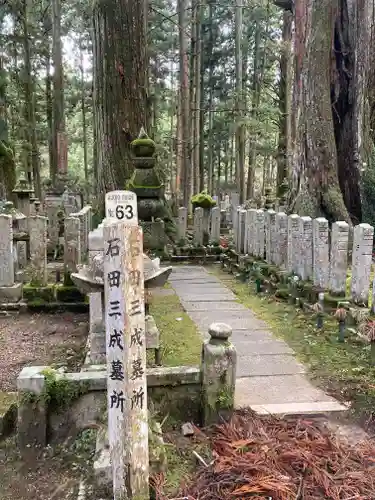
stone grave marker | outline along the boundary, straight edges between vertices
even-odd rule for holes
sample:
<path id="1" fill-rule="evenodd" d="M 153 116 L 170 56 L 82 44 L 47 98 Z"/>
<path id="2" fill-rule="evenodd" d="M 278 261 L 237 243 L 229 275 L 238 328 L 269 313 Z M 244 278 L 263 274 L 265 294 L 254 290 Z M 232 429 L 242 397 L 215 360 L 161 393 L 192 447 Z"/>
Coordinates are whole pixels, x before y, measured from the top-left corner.
<path id="1" fill-rule="evenodd" d="M 186 237 L 187 225 L 188 216 L 187 209 L 186 207 L 180 207 L 178 211 L 178 239 L 183 241 Z"/>
<path id="2" fill-rule="evenodd" d="M 13 240 L 12 219 L 12 215 L 0 214 L 0 287 L 5 287 L 14 285 L 14 271 L 13 248 Z"/>
<path id="3" fill-rule="evenodd" d="M 313 220 L 313 281 L 314 285 L 323 289 L 327 289 L 329 281 L 329 229 L 328 220 L 322 217 L 320 217 Z"/>
<path id="4" fill-rule="evenodd" d="M 210 239 L 211 243 L 219 243 L 220 239 L 220 223 L 221 217 L 220 208 L 218 207 L 213 207 L 211 211 L 211 220 Z"/>
<path id="5" fill-rule="evenodd" d="M 43 286 L 47 285 L 47 229 L 48 219 L 43 216 L 36 215 L 29 218 L 30 242 L 30 253 L 31 275 L 31 282 L 36 286 Z"/>
<path id="6" fill-rule="evenodd" d="M 193 236 L 193 240 L 195 245 L 199 246 L 203 245 L 204 234 L 203 227 L 203 208 L 199 207 L 197 207 L 194 212 L 194 221 Z"/>
<path id="7" fill-rule="evenodd" d="M 348 256 L 349 226 L 345 221 L 337 221 L 332 225 L 331 240 L 330 266 L 329 287 L 330 291 L 335 295 L 346 295 L 346 282 L 347 278 Z"/>
<path id="8" fill-rule="evenodd" d="M 366 223 L 362 223 L 354 227 L 353 243 L 352 266 L 352 270 L 351 291 L 353 300 L 355 303 L 367 306 L 368 302 L 372 256 L 374 228 L 370 225 Z"/>
<path id="9" fill-rule="evenodd" d="M 287 263 L 288 239 L 288 230 L 287 232 L 288 216 L 283 212 L 277 213 L 275 218 L 276 220 L 275 226 L 276 238 L 275 264 L 279 266 L 285 270 Z"/>

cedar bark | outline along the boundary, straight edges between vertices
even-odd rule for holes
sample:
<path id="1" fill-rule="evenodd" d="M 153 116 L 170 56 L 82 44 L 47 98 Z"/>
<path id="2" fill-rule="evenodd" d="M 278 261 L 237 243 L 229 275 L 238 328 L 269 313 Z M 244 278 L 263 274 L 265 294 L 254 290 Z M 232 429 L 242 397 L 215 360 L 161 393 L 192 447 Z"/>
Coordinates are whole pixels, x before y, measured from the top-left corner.
<path id="1" fill-rule="evenodd" d="M 100 210 L 104 210 L 105 192 L 117 189 L 125 189 L 126 183 L 132 172 L 132 166 L 129 155 L 129 144 L 138 134 L 143 125 L 147 130 L 147 57 L 146 52 L 145 13 L 143 1 L 138 0 L 96 0 L 93 11 L 94 30 L 93 37 L 94 69 L 94 103 L 95 113 L 97 169 L 97 202 Z"/>
<path id="2" fill-rule="evenodd" d="M 291 139 L 294 147 L 291 159 L 293 189 L 291 195 L 291 208 L 301 214 L 305 213 L 312 216 L 322 215 L 331 220 L 344 220 L 358 224 L 362 217 L 359 185 L 360 169 L 362 165 L 362 145 L 364 102 L 364 90 L 368 81 L 369 47 L 372 13 L 372 0 L 337 0 L 333 3 L 329 0 L 297 0 L 295 6 L 295 72 L 293 85 L 293 108 L 291 124 Z"/>

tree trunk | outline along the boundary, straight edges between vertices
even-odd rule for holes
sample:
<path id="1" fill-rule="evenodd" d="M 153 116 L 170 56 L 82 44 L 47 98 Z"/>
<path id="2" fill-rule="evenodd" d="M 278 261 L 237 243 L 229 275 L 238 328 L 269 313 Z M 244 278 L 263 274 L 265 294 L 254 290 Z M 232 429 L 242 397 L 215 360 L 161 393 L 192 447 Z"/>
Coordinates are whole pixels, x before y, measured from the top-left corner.
<path id="1" fill-rule="evenodd" d="M 194 107 L 192 124 L 193 128 L 193 164 L 192 168 L 193 184 L 193 193 L 198 193 L 200 189 L 200 182 L 199 178 L 200 174 L 200 117 L 201 95 L 201 87 L 202 45 L 202 27 L 203 7 L 201 2 L 194 0 L 194 30 L 195 38 L 194 75 L 193 84 L 194 92 L 193 109 Z"/>
<path id="2" fill-rule="evenodd" d="M 322 215 L 331 220 L 344 220 L 355 223 L 361 221 L 361 206 L 359 186 L 359 169 L 362 163 L 361 139 L 363 124 L 364 91 L 368 76 L 370 25 L 372 17 L 372 0 L 338 0 L 335 7 L 330 0 L 297 0 L 295 15 L 295 68 L 292 121 L 291 125 L 293 150 L 292 163 L 293 190 L 290 197 L 291 207 L 299 213 L 314 216 Z"/>
<path id="3" fill-rule="evenodd" d="M 276 183 L 277 191 L 277 196 L 280 197 L 283 193 L 283 189 L 282 185 L 284 180 L 288 178 L 288 156 L 290 152 L 290 124 L 291 102 L 291 87 L 292 65 L 291 53 L 292 31 L 292 25 L 293 19 L 291 11 L 284 11 L 283 16 L 282 45 L 282 49 L 280 61 L 279 106 L 280 113 L 279 126 L 278 152 L 277 159 L 277 179 Z"/>
<path id="4" fill-rule="evenodd" d="M 94 86 L 94 104 L 96 116 L 95 120 L 98 158 L 97 189 L 97 201 L 100 209 L 104 210 L 105 192 L 117 189 L 125 189 L 126 183 L 132 172 L 132 166 L 129 155 L 129 144 L 138 134 L 142 126 L 147 126 L 146 106 L 147 102 L 147 76 L 146 39 L 143 1 L 137 0 L 96 0 L 93 11 L 94 23 L 94 33 L 93 46 L 95 71 Z"/>
<path id="5" fill-rule="evenodd" d="M 88 168 L 88 161 L 87 138 L 87 134 L 86 111 L 86 104 L 85 93 L 86 95 L 85 77 L 83 63 L 83 56 L 82 37 L 79 41 L 80 47 L 80 59 L 81 93 L 81 103 L 82 125 L 82 141 L 83 151 L 84 169 L 85 183 L 86 197 L 86 201 L 88 200 L 89 190 L 88 181 L 89 183 Z"/>
<path id="6" fill-rule="evenodd" d="M 183 193 L 183 206 L 189 207 L 190 203 L 191 182 L 190 145 L 191 140 L 190 136 L 189 79 L 188 44 L 187 30 L 188 26 L 187 5 L 186 0 L 178 0 L 179 32 L 180 52 L 179 62 L 181 98 L 181 125 L 182 147 L 182 163 L 181 182 Z"/>
<path id="7" fill-rule="evenodd" d="M 54 165 L 52 171 L 52 181 L 55 186 L 57 174 L 67 174 L 67 146 L 65 126 L 64 91 L 64 80 L 62 54 L 61 31 L 61 0 L 52 0 L 52 46 L 54 73 L 53 74 L 53 145 L 54 155 L 53 153 Z"/>
<path id="8" fill-rule="evenodd" d="M 40 164 L 36 130 L 35 97 L 35 79 L 31 59 L 31 51 L 29 35 L 28 14 L 28 0 L 24 0 L 22 4 L 22 18 L 23 38 L 24 60 L 24 85 L 25 105 L 26 139 L 27 162 L 29 173 L 31 170 L 33 181 L 35 194 L 37 198 L 41 198 Z"/>
<path id="9" fill-rule="evenodd" d="M 237 120 L 236 141 L 236 174 L 237 188 L 240 198 L 240 203 L 243 203 L 244 199 L 245 181 L 244 169 L 245 147 L 245 130 L 243 122 L 243 96 L 242 54 L 242 30 L 243 26 L 242 13 L 242 4 L 241 0 L 236 0 L 235 13 L 235 36 L 236 55 L 235 59 L 236 75 Z"/>

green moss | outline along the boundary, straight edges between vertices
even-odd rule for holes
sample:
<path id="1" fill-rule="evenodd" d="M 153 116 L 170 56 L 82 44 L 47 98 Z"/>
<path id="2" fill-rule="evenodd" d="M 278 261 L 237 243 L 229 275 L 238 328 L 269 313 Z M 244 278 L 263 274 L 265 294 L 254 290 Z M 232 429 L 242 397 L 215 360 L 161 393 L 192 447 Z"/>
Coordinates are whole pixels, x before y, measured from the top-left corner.
<path id="1" fill-rule="evenodd" d="M 184 310 L 177 295 L 160 295 L 154 294 L 150 306 L 150 313 L 154 318 L 157 326 L 160 332 L 163 366 L 195 365 L 200 364 L 200 359 L 202 343 L 202 338 L 196 326 Z"/>
<path id="2" fill-rule="evenodd" d="M 78 290 L 76 286 L 67 286 L 62 284 L 56 286 L 55 291 L 56 289 L 56 298 L 58 302 L 63 302 L 67 303 L 72 302 L 85 302 L 85 296 Z"/>
<path id="3" fill-rule="evenodd" d="M 275 301 L 273 296 L 256 295 L 248 284 L 240 283 L 233 277 L 216 268 L 212 268 L 212 273 L 225 280 L 225 285 L 235 293 L 241 303 L 252 310 L 256 315 L 267 323 L 275 336 L 283 338 L 295 351 L 299 359 L 309 367 L 310 374 L 323 388 L 327 390 L 340 400 L 351 401 L 354 411 L 362 418 L 367 418 L 371 416 L 375 405 L 375 367 L 371 366 L 370 348 L 359 341 L 355 330 L 347 330 L 345 343 L 338 342 L 338 325 L 333 315 L 324 315 L 324 327 L 316 330 L 316 315 L 302 310 L 283 302 Z"/>
<path id="4" fill-rule="evenodd" d="M 202 192 L 195 195 L 191 197 L 191 202 L 194 207 L 200 207 L 206 209 L 212 208 L 212 207 L 216 205 L 216 201 L 205 191 L 202 191 Z"/>
<path id="5" fill-rule="evenodd" d="M 49 285 L 41 287 L 39 286 L 34 286 L 31 284 L 25 284 L 23 287 L 23 297 L 26 302 L 30 302 L 42 304 L 47 303 L 53 302 L 55 299 L 55 285 Z"/>
<path id="6" fill-rule="evenodd" d="M 234 396 L 233 391 L 231 391 L 229 387 L 226 386 L 222 388 L 217 397 L 216 404 L 216 408 L 218 411 L 221 410 L 232 410 L 234 406 Z"/>
<path id="7" fill-rule="evenodd" d="M 47 368 L 41 372 L 45 378 L 45 388 L 44 395 L 46 402 L 51 410 L 55 410 L 61 408 L 65 408 L 69 406 L 80 397 L 88 392 L 88 383 L 79 383 L 70 381 L 63 376 L 58 376 L 57 372 L 51 368 Z"/>

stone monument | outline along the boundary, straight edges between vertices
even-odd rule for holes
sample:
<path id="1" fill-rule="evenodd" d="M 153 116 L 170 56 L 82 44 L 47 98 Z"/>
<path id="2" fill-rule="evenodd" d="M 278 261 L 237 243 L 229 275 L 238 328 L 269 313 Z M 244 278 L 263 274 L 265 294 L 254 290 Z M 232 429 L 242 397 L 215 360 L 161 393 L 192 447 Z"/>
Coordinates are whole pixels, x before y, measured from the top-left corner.
<path id="1" fill-rule="evenodd" d="M 171 215 L 170 210 L 164 196 L 164 186 L 161 181 L 155 168 L 156 162 L 156 145 L 154 141 L 150 139 L 143 128 L 142 128 L 137 139 L 131 142 L 130 147 L 135 170 L 127 188 L 136 193 L 138 202 L 138 215 L 140 220 L 140 224 L 143 228 L 144 242 L 144 250 L 164 250 L 165 246 L 168 242 L 168 239 L 174 242 L 176 235 L 176 228 Z"/>

